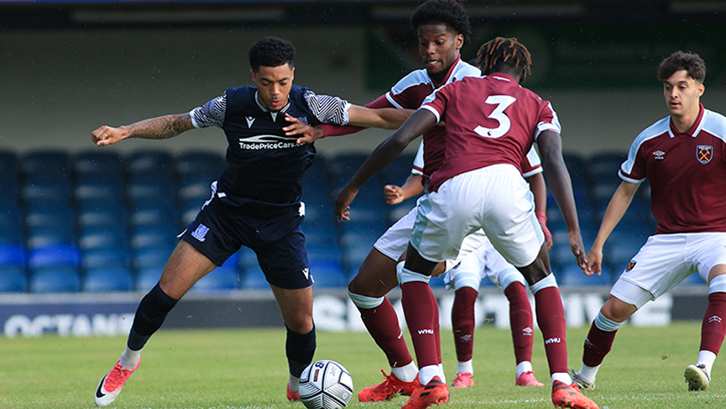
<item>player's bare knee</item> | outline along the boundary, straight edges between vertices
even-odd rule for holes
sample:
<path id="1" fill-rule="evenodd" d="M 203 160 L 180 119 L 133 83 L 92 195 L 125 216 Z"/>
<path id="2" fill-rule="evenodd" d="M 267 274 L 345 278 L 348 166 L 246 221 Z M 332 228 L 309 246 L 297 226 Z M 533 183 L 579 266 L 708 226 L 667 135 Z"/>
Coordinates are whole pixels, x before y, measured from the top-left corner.
<path id="1" fill-rule="evenodd" d="M 611 295 L 601 309 L 601 312 L 604 317 L 615 322 L 622 322 L 629 318 L 634 313 L 637 311 L 637 307 L 631 304 L 629 304 Z"/>

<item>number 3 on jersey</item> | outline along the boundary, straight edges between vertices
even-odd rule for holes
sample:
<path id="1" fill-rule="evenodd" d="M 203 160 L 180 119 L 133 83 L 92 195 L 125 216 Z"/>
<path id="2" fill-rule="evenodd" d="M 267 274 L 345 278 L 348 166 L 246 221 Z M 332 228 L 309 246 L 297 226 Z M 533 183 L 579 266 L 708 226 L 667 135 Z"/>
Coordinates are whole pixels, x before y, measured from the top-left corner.
<path id="1" fill-rule="evenodd" d="M 503 136 L 511 129 L 511 122 L 508 116 L 504 112 L 508 107 L 516 101 L 515 97 L 504 95 L 492 95 L 485 100 L 485 104 L 496 105 L 496 106 L 492 113 L 487 117 L 498 121 L 499 126 L 495 128 L 487 128 L 479 125 L 473 130 L 480 136 L 488 138 L 498 138 Z"/>

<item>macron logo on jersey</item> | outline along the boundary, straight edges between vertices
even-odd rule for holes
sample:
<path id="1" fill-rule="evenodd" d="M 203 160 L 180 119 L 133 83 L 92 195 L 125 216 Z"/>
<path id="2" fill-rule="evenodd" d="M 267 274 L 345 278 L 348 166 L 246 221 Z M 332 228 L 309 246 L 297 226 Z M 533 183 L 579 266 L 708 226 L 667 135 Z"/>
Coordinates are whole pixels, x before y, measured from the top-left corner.
<path id="1" fill-rule="evenodd" d="M 191 234 L 194 238 L 201 242 L 203 242 L 206 240 L 206 236 L 209 231 L 208 227 L 202 224 L 200 224 Z"/>
<path id="2" fill-rule="evenodd" d="M 248 128 L 252 128 L 252 126 L 255 120 L 255 117 L 247 116 L 249 117 L 245 117 L 246 121 L 248 125 Z"/>

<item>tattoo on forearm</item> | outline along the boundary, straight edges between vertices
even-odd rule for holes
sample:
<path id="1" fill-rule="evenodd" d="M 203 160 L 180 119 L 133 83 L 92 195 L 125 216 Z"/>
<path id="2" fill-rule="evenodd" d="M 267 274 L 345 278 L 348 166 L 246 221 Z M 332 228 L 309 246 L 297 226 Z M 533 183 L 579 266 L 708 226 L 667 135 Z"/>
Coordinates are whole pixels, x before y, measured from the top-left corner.
<path id="1" fill-rule="evenodd" d="M 189 115 L 184 114 L 178 115 L 168 115 L 141 121 L 128 126 L 131 137 L 150 139 L 165 139 L 173 137 L 193 127 Z"/>

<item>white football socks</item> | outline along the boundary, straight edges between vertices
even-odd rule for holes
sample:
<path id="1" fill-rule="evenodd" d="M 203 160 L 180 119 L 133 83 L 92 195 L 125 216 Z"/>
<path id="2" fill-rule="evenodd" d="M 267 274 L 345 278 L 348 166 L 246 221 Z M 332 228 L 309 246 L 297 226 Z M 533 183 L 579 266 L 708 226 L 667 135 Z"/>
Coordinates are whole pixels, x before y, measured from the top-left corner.
<path id="1" fill-rule="evenodd" d="M 138 365 L 140 358 L 141 350 L 136 351 L 132 350 L 127 347 L 120 357 L 119 363 L 123 369 L 128 370 L 133 370 Z"/>
<path id="2" fill-rule="evenodd" d="M 400 367 L 391 367 L 391 372 L 400 380 L 406 382 L 412 382 L 417 376 L 419 371 L 415 363 L 413 361 L 408 364 L 404 366 Z"/>

